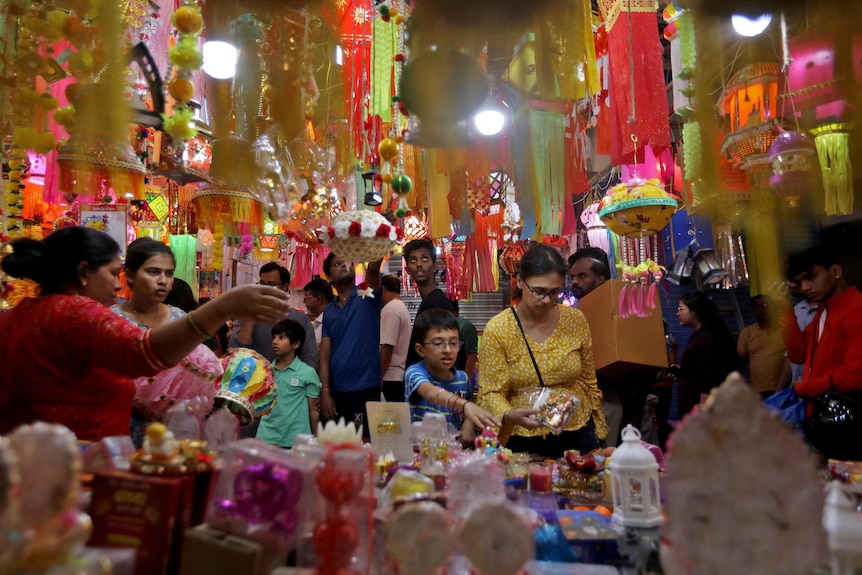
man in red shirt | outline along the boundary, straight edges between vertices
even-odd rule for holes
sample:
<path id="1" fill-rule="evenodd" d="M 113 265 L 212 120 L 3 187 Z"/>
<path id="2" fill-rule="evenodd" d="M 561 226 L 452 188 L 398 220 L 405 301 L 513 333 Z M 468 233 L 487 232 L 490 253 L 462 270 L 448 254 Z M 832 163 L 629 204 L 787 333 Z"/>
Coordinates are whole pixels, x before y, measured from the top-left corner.
<path id="1" fill-rule="evenodd" d="M 845 281 L 842 267 L 835 255 L 821 247 L 814 247 L 790 257 L 787 264 L 789 281 L 797 287 L 808 301 L 819 306 L 816 315 L 804 331 L 800 331 L 786 289 L 780 301 L 782 333 L 789 359 L 795 363 L 805 363 L 802 378 L 793 385 L 798 395 L 811 399 L 830 389 L 845 394 L 862 393 L 862 293 Z"/>

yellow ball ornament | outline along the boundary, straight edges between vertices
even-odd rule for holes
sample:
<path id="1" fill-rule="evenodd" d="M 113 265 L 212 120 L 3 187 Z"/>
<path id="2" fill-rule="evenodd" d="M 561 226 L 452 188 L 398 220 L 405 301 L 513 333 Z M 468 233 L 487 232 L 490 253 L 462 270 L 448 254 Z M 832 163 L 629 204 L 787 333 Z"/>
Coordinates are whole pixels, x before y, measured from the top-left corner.
<path id="1" fill-rule="evenodd" d="M 378 153 L 382 160 L 387 161 L 393 160 L 398 154 L 398 145 L 394 138 L 386 138 L 382 139 L 378 146 Z"/>
<path id="2" fill-rule="evenodd" d="M 168 91 L 172 98 L 179 102 L 187 102 L 194 96 L 194 85 L 190 80 L 180 77 L 175 77 L 168 83 Z"/>
<path id="3" fill-rule="evenodd" d="M 388 174 L 382 174 L 381 178 L 384 183 L 388 184 L 392 182 L 392 175 L 387 173 Z"/>
<path id="4" fill-rule="evenodd" d="M 183 6 L 176 10 L 172 18 L 172 22 L 178 31 L 183 33 L 196 34 L 201 31 L 203 22 L 200 12 L 191 6 Z"/>

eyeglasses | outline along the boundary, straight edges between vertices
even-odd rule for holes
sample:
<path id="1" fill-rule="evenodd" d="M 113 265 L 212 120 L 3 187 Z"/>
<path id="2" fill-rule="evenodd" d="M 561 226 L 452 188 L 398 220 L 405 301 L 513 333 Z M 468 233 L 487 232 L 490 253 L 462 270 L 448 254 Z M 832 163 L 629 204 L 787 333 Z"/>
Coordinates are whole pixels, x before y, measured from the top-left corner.
<path id="1" fill-rule="evenodd" d="M 522 280 L 527 289 L 536 300 L 539 301 L 549 298 L 554 301 L 560 301 L 565 295 L 565 290 L 560 289 L 554 290 L 547 290 L 540 288 L 532 289 L 526 282 Z"/>
<path id="2" fill-rule="evenodd" d="M 686 310 L 686 308 L 682 307 L 678 307 L 676 308 L 677 312 L 681 312 Z"/>
<path id="3" fill-rule="evenodd" d="M 318 298 L 321 297 L 315 294 L 306 294 L 303 296 L 303 300 L 304 299 Z"/>
<path id="4" fill-rule="evenodd" d="M 273 287 L 278 287 L 279 283 L 278 282 L 270 281 L 261 281 L 263 280 L 259 281 L 259 285 Z"/>
<path id="5" fill-rule="evenodd" d="M 433 346 L 437 351 L 443 351 L 448 347 L 457 352 L 462 346 L 464 342 L 458 341 L 433 340 L 428 342 L 423 342 L 422 346 L 427 345 Z"/>

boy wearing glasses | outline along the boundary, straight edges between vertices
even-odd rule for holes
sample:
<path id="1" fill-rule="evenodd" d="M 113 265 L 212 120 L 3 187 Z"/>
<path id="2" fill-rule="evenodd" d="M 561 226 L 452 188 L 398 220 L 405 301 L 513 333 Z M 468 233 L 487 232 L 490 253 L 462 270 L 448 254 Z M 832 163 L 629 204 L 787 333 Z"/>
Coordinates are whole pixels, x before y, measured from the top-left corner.
<path id="1" fill-rule="evenodd" d="M 453 367 L 461 345 L 457 318 L 453 313 L 437 308 L 422 313 L 416 319 L 413 330 L 417 338 L 415 350 L 423 360 L 409 367 L 405 373 L 405 394 L 410 405 L 412 421 L 422 421 L 426 413 L 443 413 L 450 425 L 461 430 L 461 441 L 472 442 L 476 429 L 492 426 L 499 427 L 500 423 L 491 413 L 470 401 L 472 386 L 465 373 Z"/>

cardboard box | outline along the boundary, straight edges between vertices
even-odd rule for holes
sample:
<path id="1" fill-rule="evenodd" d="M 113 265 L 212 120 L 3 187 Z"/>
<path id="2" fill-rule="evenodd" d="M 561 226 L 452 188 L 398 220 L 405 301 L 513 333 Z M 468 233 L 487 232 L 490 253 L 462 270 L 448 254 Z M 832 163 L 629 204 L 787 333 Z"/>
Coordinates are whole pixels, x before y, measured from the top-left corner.
<path id="1" fill-rule="evenodd" d="M 660 298 L 657 298 L 657 304 L 648 317 L 621 317 L 619 311 L 619 295 L 625 283 L 618 280 L 609 280 L 596 288 L 580 300 L 579 307 L 584 314 L 590 327 L 592 338 L 595 367 L 599 379 L 615 379 L 640 373 L 653 372 L 668 366 Z"/>
<path id="2" fill-rule="evenodd" d="M 180 478 L 159 478 L 114 471 L 97 473 L 93 481 L 92 497 L 89 513 L 93 521 L 93 532 L 87 546 L 96 547 L 131 547 L 137 549 L 135 565 L 135 575 L 162 575 L 175 572 L 178 564 L 178 530 L 183 521 L 183 497 L 186 481 Z"/>
<path id="3" fill-rule="evenodd" d="M 182 562 L 179 575 L 210 575 L 216 573 L 223 573 L 233 575 L 267 575 L 274 569 L 286 564 L 287 552 L 266 547 L 257 542 L 242 538 L 202 525 L 185 531 Z"/>

